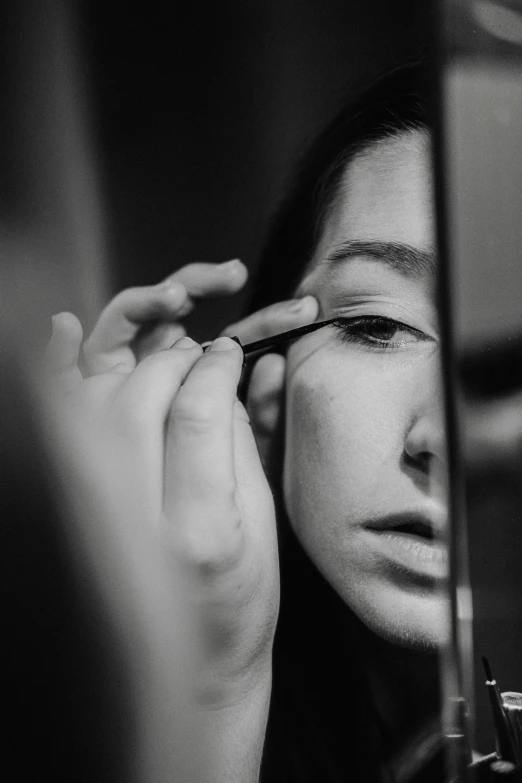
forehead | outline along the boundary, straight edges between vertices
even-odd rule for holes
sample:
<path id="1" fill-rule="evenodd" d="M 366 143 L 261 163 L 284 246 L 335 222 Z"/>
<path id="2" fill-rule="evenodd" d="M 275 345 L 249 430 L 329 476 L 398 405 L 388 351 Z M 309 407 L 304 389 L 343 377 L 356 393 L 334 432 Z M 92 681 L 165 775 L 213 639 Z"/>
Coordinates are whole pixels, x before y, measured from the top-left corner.
<path id="1" fill-rule="evenodd" d="M 360 153 L 349 163 L 343 175 L 338 192 L 330 211 L 318 249 L 319 258 L 324 257 L 332 247 L 345 239 L 367 241 L 380 240 L 407 244 L 423 250 L 428 250 L 434 247 L 433 180 L 431 168 L 430 136 L 426 131 L 409 131 L 373 145 Z"/>

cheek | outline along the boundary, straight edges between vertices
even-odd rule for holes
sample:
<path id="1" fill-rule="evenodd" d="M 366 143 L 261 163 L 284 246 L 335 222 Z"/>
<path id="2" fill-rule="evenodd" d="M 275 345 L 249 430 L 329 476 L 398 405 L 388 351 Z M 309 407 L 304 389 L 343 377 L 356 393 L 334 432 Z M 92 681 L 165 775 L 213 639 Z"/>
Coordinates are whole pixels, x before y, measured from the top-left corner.
<path id="1" fill-rule="evenodd" d="M 347 510 L 354 518 L 363 515 L 370 504 L 386 494 L 386 489 L 399 465 L 403 449 L 406 405 L 404 382 L 397 383 L 397 376 L 375 368 L 346 362 L 341 370 L 333 365 L 315 369 L 302 367 L 292 378 L 287 388 L 286 445 L 284 482 L 287 505 L 292 521 L 296 524 L 311 516 L 345 517 Z"/>

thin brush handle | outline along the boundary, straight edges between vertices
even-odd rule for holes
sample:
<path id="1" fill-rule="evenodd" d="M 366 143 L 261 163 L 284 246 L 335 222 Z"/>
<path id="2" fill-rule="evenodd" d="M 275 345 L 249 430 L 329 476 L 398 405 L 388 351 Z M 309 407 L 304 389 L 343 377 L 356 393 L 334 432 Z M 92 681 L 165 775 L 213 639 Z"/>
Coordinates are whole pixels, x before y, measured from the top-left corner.
<path id="1" fill-rule="evenodd" d="M 242 347 L 245 355 L 258 351 L 272 348 L 291 340 L 310 333 L 330 324 L 339 319 L 332 319 L 320 322 L 315 322 L 311 324 L 293 329 L 279 334 L 250 343 Z M 234 339 L 239 342 L 237 338 Z"/>
<path id="2" fill-rule="evenodd" d="M 487 679 L 485 684 L 489 698 L 495 733 L 497 756 L 501 759 L 517 764 L 519 760 L 517 747 L 510 723 L 506 714 L 498 686 L 494 678 L 486 656 L 482 656 L 482 661 L 486 674 Z"/>

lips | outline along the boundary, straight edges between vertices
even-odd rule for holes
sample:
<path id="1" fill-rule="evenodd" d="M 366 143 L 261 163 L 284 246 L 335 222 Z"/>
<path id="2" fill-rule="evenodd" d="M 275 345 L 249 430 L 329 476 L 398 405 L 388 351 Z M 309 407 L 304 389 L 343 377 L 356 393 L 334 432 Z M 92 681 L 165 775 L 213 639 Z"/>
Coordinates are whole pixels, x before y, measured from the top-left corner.
<path id="1" fill-rule="evenodd" d="M 446 525 L 446 516 L 440 513 L 428 514 L 424 512 L 407 512 L 378 518 L 368 522 L 363 526 L 372 536 L 373 548 L 381 561 L 388 564 L 395 572 L 399 571 L 408 581 L 413 578 L 418 580 L 421 576 L 426 579 L 435 580 L 447 577 L 447 547 L 444 542 Z M 408 572 L 411 576 L 407 577 Z"/>
<path id="2" fill-rule="evenodd" d="M 393 532 L 416 537 L 426 542 L 436 540 L 440 540 L 443 536 L 446 526 L 446 522 L 442 515 L 428 515 L 423 513 L 413 512 L 389 515 L 372 520 L 366 523 L 365 527 L 376 532 Z"/>

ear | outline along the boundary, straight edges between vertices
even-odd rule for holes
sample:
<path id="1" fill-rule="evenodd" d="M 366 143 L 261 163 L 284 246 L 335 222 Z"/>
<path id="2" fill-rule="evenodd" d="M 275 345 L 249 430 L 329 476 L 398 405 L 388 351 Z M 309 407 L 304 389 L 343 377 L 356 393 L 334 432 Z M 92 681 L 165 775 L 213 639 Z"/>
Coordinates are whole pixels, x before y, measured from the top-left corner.
<path id="1" fill-rule="evenodd" d="M 248 389 L 247 402 L 247 408 L 256 442 L 265 471 L 270 476 L 275 467 L 272 463 L 274 441 L 279 438 L 283 423 L 285 376 L 285 358 L 277 354 L 267 354 L 258 360 L 252 372 Z"/>

